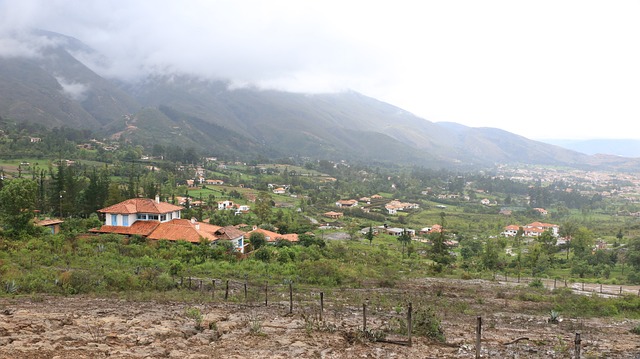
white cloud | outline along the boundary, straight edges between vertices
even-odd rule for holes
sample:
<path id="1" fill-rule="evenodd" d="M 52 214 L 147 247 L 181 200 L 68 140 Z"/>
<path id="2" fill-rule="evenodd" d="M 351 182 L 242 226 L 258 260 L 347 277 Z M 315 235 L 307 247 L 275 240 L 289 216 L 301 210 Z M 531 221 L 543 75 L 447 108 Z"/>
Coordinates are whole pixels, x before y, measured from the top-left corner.
<path id="1" fill-rule="evenodd" d="M 394 104 L 432 121 L 454 121 L 470 126 L 497 127 L 532 138 L 640 137 L 632 126 L 640 117 L 637 100 L 640 96 L 640 49 L 636 45 L 640 40 L 640 3 L 629 0 L 610 2 L 583 0 L 552 1 L 474 0 L 446 1 L 336 1 L 250 0 L 128 1 L 0 0 L 0 34 L 10 29 L 37 27 L 76 37 L 106 55 L 109 61 L 84 53 L 83 60 L 91 63 L 93 68 L 105 75 L 133 78 L 156 72 L 175 71 L 231 80 L 236 85 L 250 85 L 307 92 L 352 89 Z M 33 54 L 37 49 L 0 42 L 0 54 Z"/>
<path id="2" fill-rule="evenodd" d="M 56 79 L 62 88 L 62 93 L 69 98 L 73 100 L 79 101 L 83 101 L 86 97 L 88 91 L 90 87 L 88 85 L 73 81 L 69 81 L 64 78 L 60 76 L 55 76 Z"/>

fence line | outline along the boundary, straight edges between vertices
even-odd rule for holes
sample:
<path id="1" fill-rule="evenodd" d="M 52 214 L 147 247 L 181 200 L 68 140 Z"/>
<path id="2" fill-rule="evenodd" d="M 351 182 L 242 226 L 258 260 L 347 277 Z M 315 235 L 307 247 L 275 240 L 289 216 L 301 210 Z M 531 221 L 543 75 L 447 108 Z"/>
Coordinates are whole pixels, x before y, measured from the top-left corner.
<path id="1" fill-rule="evenodd" d="M 540 280 L 544 288 L 551 290 L 563 287 L 568 288 L 575 292 L 584 293 L 594 293 L 609 296 L 615 296 L 636 295 L 640 296 L 640 289 L 630 288 L 628 286 L 608 284 L 579 282 L 573 281 L 573 279 L 569 280 L 565 278 L 561 279 L 556 278 L 552 279 L 542 278 L 519 277 L 510 277 L 506 274 L 494 274 L 494 280 L 500 282 L 523 284 L 529 284 L 536 280 Z"/>

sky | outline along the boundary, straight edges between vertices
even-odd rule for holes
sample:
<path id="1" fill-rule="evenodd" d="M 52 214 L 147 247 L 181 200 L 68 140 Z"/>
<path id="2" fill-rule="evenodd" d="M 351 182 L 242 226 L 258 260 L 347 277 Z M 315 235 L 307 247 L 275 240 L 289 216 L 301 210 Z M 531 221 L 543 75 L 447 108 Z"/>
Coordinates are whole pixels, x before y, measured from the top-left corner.
<path id="1" fill-rule="evenodd" d="M 473 127 L 495 127 L 533 139 L 640 139 L 640 11 L 640 1 L 540 0 L 525 1 L 513 0 L 369 1 L 353 0 L 173 0 L 0 0 L 0 56 L 26 54 L 34 50 L 6 39 L 8 35 L 33 27 L 73 36 L 105 55 L 99 63 L 93 58 L 85 58 L 100 75 L 131 80 L 155 73 L 177 72 L 231 81 L 232 87 L 252 86 L 289 91 L 314 93 L 352 90 L 392 104 L 432 122 L 450 121 Z"/>

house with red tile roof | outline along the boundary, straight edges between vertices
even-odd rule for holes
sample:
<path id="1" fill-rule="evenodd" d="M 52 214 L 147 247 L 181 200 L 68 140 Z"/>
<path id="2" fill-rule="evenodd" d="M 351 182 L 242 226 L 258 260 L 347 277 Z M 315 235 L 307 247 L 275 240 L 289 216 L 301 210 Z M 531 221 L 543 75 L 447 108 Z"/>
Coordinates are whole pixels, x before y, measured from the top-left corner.
<path id="1" fill-rule="evenodd" d="M 544 216 L 548 215 L 548 211 L 546 209 L 542 208 L 533 208 L 533 210 L 537 211 L 539 213 L 543 216 Z"/>
<path id="2" fill-rule="evenodd" d="M 340 212 L 330 211 L 328 212 L 323 213 L 323 216 L 329 218 L 334 219 L 338 219 L 342 218 L 344 214 Z"/>
<path id="3" fill-rule="evenodd" d="M 180 219 L 180 213 L 183 207 L 160 201 L 157 195 L 155 200 L 147 198 L 137 198 L 129 199 L 97 211 L 105 215 L 105 221 L 103 225 L 129 227 L 139 221 L 153 221 L 166 222 L 176 218 Z"/>
<path id="4" fill-rule="evenodd" d="M 336 202 L 336 206 L 339 207 L 354 207 L 358 205 L 358 201 L 353 199 L 349 199 L 351 200 L 339 200 Z"/>
<path id="5" fill-rule="evenodd" d="M 91 229 L 91 233 L 111 233 L 129 236 L 136 235 L 155 240 L 162 240 L 177 241 L 182 240 L 193 243 L 199 243 L 203 238 L 213 243 L 219 240 L 230 240 L 237 252 L 244 253 L 244 232 L 232 227 L 222 227 L 200 222 L 194 219 L 180 219 L 180 211 L 184 208 L 164 202 L 160 202 L 158 196 L 155 200 L 144 198 L 137 198 L 126 200 L 117 204 L 98 210 L 98 212 L 105 215 L 104 225 L 99 228 Z"/>
<path id="6" fill-rule="evenodd" d="M 554 237 L 559 237 L 559 225 L 539 222 L 534 222 L 521 227 L 523 230 L 523 235 L 526 237 L 537 237 L 546 231 L 550 231 Z M 502 235 L 512 237 L 516 235 L 520 227 L 516 225 L 508 225 L 502 233 Z"/>
<path id="7" fill-rule="evenodd" d="M 520 226 L 516 225 L 508 225 L 502 233 L 503 236 L 508 237 L 515 237 L 517 234 L 520 228 Z"/>
<path id="8" fill-rule="evenodd" d="M 290 234 L 281 234 L 263 229 L 254 227 L 253 231 L 247 232 L 247 237 L 250 237 L 251 233 L 257 232 L 262 233 L 265 237 L 265 241 L 272 244 L 280 240 L 286 240 L 292 242 L 299 242 L 298 234 L 294 233 Z"/>

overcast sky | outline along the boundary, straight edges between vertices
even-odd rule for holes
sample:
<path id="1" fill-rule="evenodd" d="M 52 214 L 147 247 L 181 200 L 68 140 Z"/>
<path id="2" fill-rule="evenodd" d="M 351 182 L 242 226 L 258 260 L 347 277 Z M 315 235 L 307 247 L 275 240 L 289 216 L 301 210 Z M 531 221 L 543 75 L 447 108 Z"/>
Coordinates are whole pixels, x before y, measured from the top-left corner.
<path id="1" fill-rule="evenodd" d="M 451 121 L 473 127 L 496 127 L 533 139 L 640 138 L 640 1 L 487 0 L 395 1 L 269 0 L 251 1 L 177 0 L 173 1 L 83 0 L 0 0 L 0 35 L 14 29 L 33 27 L 58 32 L 75 37 L 111 58 L 108 68 L 95 68 L 105 75 L 130 78 L 156 71 L 176 71 L 232 80 L 236 86 L 250 85 L 294 91 L 315 92 L 340 91 L 350 89 L 395 105 L 433 122 Z M 6 51 L 17 46 L 0 39 L 0 51 Z"/>

